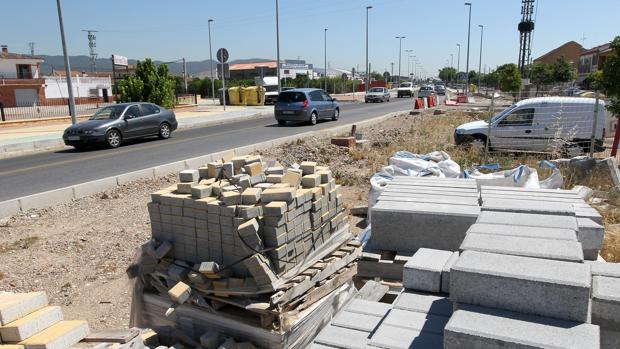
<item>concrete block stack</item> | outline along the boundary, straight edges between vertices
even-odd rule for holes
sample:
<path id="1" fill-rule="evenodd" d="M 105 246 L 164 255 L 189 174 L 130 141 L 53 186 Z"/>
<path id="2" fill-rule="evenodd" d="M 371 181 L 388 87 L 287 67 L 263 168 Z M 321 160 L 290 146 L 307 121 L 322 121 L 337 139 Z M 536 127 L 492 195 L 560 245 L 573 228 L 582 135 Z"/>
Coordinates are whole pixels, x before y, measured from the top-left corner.
<path id="1" fill-rule="evenodd" d="M 342 197 L 330 170 L 313 162 L 304 162 L 296 168 L 285 168 L 279 164 L 264 162 L 260 156 L 234 157 L 228 161 L 213 162 L 196 170 L 180 171 L 178 184 L 154 193 L 148 207 L 152 225 L 152 236 L 158 243 L 167 242 L 172 246 L 169 256 L 190 266 L 206 262 L 216 263 L 218 269 L 230 269 L 230 276 L 236 278 L 254 278 L 269 284 L 276 278 L 300 263 L 347 223 Z"/>
<path id="2" fill-rule="evenodd" d="M 63 320 L 63 314 L 61 308 L 57 306 L 49 306 L 46 292 L 15 293 L 0 292 L 0 347 L 16 349 L 67 349 L 79 342 L 89 334 L 89 327 L 86 321 L 77 320 L 71 321 Z"/>
<path id="3" fill-rule="evenodd" d="M 609 349 L 614 348 L 620 348 L 620 264 L 616 263 L 609 263 L 597 261 L 587 263 L 591 266 L 592 279 L 592 297 L 591 312 L 592 324 L 600 326 L 600 334 L 601 348 Z"/>

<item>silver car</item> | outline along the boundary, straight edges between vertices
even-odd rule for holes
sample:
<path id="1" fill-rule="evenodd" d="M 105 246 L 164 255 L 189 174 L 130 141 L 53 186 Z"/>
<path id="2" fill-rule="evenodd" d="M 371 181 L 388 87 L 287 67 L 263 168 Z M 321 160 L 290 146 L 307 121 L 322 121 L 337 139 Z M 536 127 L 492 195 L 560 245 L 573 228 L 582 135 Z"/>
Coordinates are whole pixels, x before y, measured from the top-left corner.
<path id="1" fill-rule="evenodd" d="M 93 144 L 104 144 L 111 148 L 118 148 L 124 140 L 153 136 L 157 136 L 162 139 L 169 138 L 178 125 L 174 112 L 151 103 L 122 103 L 103 107 L 88 120 L 69 127 L 63 133 L 64 144 L 80 149 Z"/>
<path id="2" fill-rule="evenodd" d="M 340 107 L 336 100 L 329 95 L 324 90 L 311 88 L 300 88 L 282 92 L 278 95 L 278 100 L 274 108 L 274 115 L 279 125 L 282 126 L 286 125 L 288 121 L 295 122 L 307 122 L 311 125 L 315 125 L 319 119 L 330 119 L 334 121 L 338 120 L 340 112 Z"/>
<path id="3" fill-rule="evenodd" d="M 373 87 L 368 90 L 368 93 L 366 93 L 365 100 L 366 103 L 373 102 L 389 102 L 390 100 L 390 94 L 388 89 L 384 87 Z"/>

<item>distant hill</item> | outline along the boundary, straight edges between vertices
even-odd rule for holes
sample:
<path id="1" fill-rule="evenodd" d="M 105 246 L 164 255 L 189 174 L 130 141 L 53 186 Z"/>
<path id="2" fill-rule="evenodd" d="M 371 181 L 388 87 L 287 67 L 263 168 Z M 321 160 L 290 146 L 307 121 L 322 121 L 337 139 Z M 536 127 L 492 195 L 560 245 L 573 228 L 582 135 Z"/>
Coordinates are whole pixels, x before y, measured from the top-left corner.
<path id="1" fill-rule="evenodd" d="M 208 76 L 211 68 L 211 61 L 207 59 L 202 61 L 186 61 L 188 74 L 192 76 L 203 77 Z M 64 61 L 63 56 L 57 55 L 53 56 L 47 55 L 41 55 L 45 62 L 41 65 L 41 70 L 44 75 L 50 74 L 53 69 L 58 70 L 64 69 Z M 90 71 L 91 67 L 90 57 L 83 55 L 69 57 L 72 70 Z M 97 58 L 97 71 L 112 71 L 112 66 L 110 58 Z M 230 61 L 231 64 L 272 61 L 272 59 L 256 58 L 249 58 L 247 59 L 239 59 Z M 182 74 L 182 62 L 177 63 L 168 63 L 170 74 Z M 128 58 L 129 64 L 135 64 L 137 60 Z M 161 64 L 165 61 L 155 60 L 155 64 Z M 213 61 L 214 69 L 217 62 Z"/>

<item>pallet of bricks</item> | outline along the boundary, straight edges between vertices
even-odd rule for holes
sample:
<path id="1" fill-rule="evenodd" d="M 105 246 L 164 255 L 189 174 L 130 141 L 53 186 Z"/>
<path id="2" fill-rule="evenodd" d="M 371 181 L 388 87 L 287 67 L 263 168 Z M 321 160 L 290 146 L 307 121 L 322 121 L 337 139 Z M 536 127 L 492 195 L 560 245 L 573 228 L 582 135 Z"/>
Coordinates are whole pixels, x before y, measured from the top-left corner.
<path id="1" fill-rule="evenodd" d="M 274 161 L 264 162 L 260 156 L 241 156 L 210 163 L 197 169 L 181 171 L 178 184 L 154 193 L 148 206 L 152 228 L 152 240 L 144 245 L 136 273 L 144 290 L 134 308 L 135 325 L 147 326 L 156 330 L 160 337 L 183 338 L 185 342 L 207 348 L 217 348 L 225 339 L 249 342 L 258 347 L 283 348 L 303 347 L 326 320 L 355 292 L 351 280 L 357 269 L 355 260 L 361 253 L 361 247 L 353 241 L 340 193 L 330 170 L 313 162 L 306 162 L 286 168 Z"/>

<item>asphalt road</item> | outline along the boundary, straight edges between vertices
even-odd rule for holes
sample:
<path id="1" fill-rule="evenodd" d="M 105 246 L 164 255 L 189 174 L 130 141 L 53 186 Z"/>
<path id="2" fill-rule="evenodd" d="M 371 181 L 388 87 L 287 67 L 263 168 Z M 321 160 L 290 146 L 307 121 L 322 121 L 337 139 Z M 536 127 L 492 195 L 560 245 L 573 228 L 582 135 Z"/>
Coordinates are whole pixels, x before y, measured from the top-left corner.
<path id="1" fill-rule="evenodd" d="M 341 115 L 338 121 L 323 121 L 315 126 L 303 125 L 292 125 L 280 128 L 273 117 L 268 117 L 213 126 L 176 131 L 169 140 L 147 139 L 126 144 L 116 149 L 96 149 L 80 152 L 71 149 L 47 152 L 0 160 L 0 201 L 2 201 L 129 172 L 247 145 L 317 129 L 322 129 L 372 118 L 391 112 L 406 110 L 412 107 L 413 99 L 406 98 L 402 99 L 392 98 L 390 103 L 341 103 Z"/>

